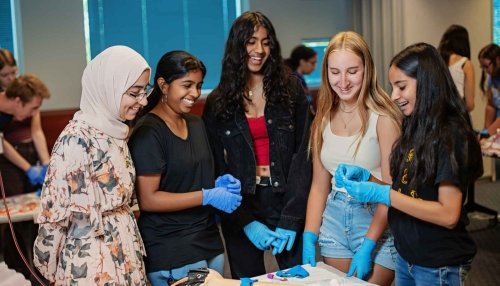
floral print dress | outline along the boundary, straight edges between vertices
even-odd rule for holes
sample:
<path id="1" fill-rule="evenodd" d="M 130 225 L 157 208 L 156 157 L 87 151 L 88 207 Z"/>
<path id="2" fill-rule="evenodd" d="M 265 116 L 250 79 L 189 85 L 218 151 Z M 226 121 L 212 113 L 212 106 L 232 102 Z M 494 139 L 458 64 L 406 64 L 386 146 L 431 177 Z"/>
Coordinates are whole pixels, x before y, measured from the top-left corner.
<path id="1" fill-rule="evenodd" d="M 50 281 L 56 285 L 146 285 L 146 278 L 142 257 L 145 253 L 143 243 L 139 233 L 135 219 L 129 207 L 134 187 L 135 171 L 126 142 L 109 136 L 83 122 L 73 120 L 68 124 L 59 137 L 52 154 L 41 197 L 41 212 L 37 220 L 40 225 L 38 235 L 34 247 L 34 262 L 38 270 Z"/>

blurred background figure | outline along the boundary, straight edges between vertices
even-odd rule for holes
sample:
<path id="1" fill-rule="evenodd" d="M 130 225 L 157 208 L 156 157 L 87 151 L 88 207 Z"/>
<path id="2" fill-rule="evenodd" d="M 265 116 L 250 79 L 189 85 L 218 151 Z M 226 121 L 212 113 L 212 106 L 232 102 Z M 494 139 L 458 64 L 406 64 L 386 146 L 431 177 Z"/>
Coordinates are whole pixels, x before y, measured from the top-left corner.
<path id="1" fill-rule="evenodd" d="M 293 74 L 297 76 L 300 80 L 304 89 L 307 98 L 311 106 L 313 113 L 315 109 L 314 99 L 309 89 L 305 80 L 304 75 L 307 75 L 311 73 L 315 70 L 317 61 L 317 53 L 311 48 L 307 47 L 303 45 L 299 45 L 294 48 L 291 53 L 290 58 L 285 60 L 285 64 L 291 68 Z"/>
<path id="2" fill-rule="evenodd" d="M 488 137 L 491 135 L 496 134 L 498 129 L 500 129 L 500 48 L 497 44 L 491 43 L 481 49 L 479 53 L 478 58 L 482 71 L 480 83 L 480 87 L 487 98 L 488 101 L 486 106 L 485 115 L 485 121 L 484 128 L 481 132 L 481 136 Z"/>
<path id="3" fill-rule="evenodd" d="M 5 131 L 5 128 L 13 121 L 22 121 L 39 113 L 39 109 L 44 99 L 49 98 L 50 94 L 48 89 L 44 83 L 36 76 L 27 74 L 14 79 L 8 86 L 6 91 L 0 92 L 0 132 Z M 33 190 L 34 185 L 40 187 L 43 182 L 45 176 L 46 168 L 27 161 L 23 156 L 19 154 L 19 150 L 24 150 L 25 145 L 21 144 L 12 146 L 7 139 L 2 139 L 3 149 L 0 168 L 7 197 L 8 195 L 20 194 L 25 191 L 24 186 L 28 189 Z M 29 271 L 25 266 L 20 257 L 17 251 L 10 232 L 5 231 L 7 225 L 0 225 L 0 241 L 3 243 L 2 248 L 6 264 L 12 269 L 22 273 L 27 277 L 29 276 Z M 14 223 L 14 230 L 21 249 L 26 257 L 30 257 L 32 252 L 32 247 L 36 233 L 36 226 L 32 220 Z M 26 180 L 21 184 L 22 180 Z"/>
<path id="4" fill-rule="evenodd" d="M 12 146 L 21 157 L 19 162 L 11 161 L 1 154 L 0 159 L 0 169 L 4 178 L 9 178 L 9 180 L 4 180 L 4 185 L 7 196 L 36 191 L 41 186 L 33 186 L 26 175 L 26 171 L 33 165 L 40 164 L 46 166 L 49 161 L 49 152 L 47 146 L 46 139 L 42 129 L 40 113 L 38 109 L 32 116 L 22 120 L 16 120 L 15 118 L 3 128 L 3 133 L 4 137 Z M 0 90 L 6 90 L 8 86 L 12 84 L 18 75 L 17 65 L 12 53 L 8 50 L 4 49 L 0 49 Z M 39 89 L 40 93 L 49 94 L 47 87 L 43 84 L 32 85 L 28 83 L 26 88 L 32 88 Z"/>
<path id="5" fill-rule="evenodd" d="M 458 25 L 451 25 L 444 33 L 439 44 L 438 50 L 445 62 L 448 66 L 452 77 L 460 96 L 464 100 L 467 111 L 471 112 L 474 108 L 474 96 L 475 98 L 474 89 L 474 69 L 470 59 L 470 44 L 468 32 L 465 27 Z"/>

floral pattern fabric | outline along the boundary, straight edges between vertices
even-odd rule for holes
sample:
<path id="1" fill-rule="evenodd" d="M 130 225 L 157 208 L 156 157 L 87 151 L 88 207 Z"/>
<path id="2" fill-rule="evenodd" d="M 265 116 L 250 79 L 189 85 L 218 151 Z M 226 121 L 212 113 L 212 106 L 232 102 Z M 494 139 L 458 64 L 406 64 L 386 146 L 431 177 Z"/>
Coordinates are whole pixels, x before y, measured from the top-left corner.
<path id="1" fill-rule="evenodd" d="M 40 225 L 38 235 L 34 247 L 34 263 L 40 272 L 50 281 L 56 285 L 146 285 L 146 277 L 142 257 L 145 253 L 143 243 L 139 233 L 135 219 L 129 207 L 132 199 L 135 177 L 135 172 L 126 141 L 113 138 L 81 121 L 71 121 L 59 137 L 52 154 L 41 197 L 41 213 L 37 220 Z"/>

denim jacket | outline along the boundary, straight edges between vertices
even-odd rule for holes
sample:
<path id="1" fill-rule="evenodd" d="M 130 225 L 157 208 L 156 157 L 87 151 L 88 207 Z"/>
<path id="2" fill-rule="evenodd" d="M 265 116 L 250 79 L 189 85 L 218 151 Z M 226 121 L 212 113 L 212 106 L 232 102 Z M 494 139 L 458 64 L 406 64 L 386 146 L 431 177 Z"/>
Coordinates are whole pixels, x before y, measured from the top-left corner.
<path id="1" fill-rule="evenodd" d="M 282 228 L 301 231 L 305 220 L 306 208 L 312 173 L 312 166 L 307 153 L 311 115 L 308 102 L 300 84 L 297 80 L 291 96 L 295 96 L 296 103 L 292 114 L 281 105 L 266 104 L 264 113 L 269 139 L 271 184 L 273 192 L 284 193 L 284 206 L 281 212 L 280 220 L 277 226 Z M 203 117 L 212 149 L 214 153 L 216 176 L 226 173 L 230 173 L 241 181 L 241 191 L 242 195 L 255 193 L 256 185 L 256 162 L 252 138 L 244 110 L 240 109 L 236 110 L 233 117 L 226 121 L 217 120 L 213 111 L 213 98 L 209 95 L 206 102 Z M 243 203 L 241 207 L 229 215 L 235 228 L 240 228 L 254 220 L 253 215 L 246 211 Z"/>

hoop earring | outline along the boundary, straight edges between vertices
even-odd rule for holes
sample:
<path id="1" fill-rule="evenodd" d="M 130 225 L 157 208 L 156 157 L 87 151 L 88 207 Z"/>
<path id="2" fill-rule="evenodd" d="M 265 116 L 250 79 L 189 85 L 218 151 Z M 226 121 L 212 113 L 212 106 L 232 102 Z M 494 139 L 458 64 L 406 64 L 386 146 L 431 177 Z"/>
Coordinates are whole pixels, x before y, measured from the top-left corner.
<path id="1" fill-rule="evenodd" d="M 163 94 L 165 95 L 162 95 L 161 100 L 162 103 L 164 103 L 167 96 L 167 94 Z"/>

